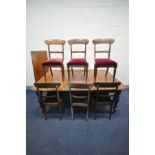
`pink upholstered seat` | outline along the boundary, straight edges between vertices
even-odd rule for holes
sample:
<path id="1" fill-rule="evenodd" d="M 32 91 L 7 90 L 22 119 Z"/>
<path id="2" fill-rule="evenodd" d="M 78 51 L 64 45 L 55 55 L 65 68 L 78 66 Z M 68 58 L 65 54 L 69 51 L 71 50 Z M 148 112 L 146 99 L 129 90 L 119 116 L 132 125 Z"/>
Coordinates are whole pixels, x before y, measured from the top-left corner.
<path id="1" fill-rule="evenodd" d="M 62 65 L 63 63 L 63 59 L 59 59 L 53 58 L 52 59 L 46 60 L 46 61 L 41 64 L 43 65 Z"/>
<path id="2" fill-rule="evenodd" d="M 102 58 L 104 59 L 95 59 L 95 63 L 98 64 L 103 65 L 101 64 L 106 65 L 117 65 L 117 62 L 114 61 L 110 59 L 106 59 Z"/>
<path id="3" fill-rule="evenodd" d="M 71 59 L 68 63 L 68 65 L 80 65 L 87 64 L 87 62 L 85 58 L 75 58 Z"/>

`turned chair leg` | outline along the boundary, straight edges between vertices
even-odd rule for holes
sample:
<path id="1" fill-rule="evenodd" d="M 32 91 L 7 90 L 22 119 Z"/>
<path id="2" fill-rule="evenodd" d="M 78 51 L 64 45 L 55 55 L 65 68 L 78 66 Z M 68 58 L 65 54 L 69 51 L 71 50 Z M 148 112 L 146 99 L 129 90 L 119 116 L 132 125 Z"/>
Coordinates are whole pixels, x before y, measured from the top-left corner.
<path id="1" fill-rule="evenodd" d="M 86 119 L 88 122 L 89 111 L 89 107 L 87 107 L 87 110 Z"/>
<path id="2" fill-rule="evenodd" d="M 73 121 L 74 117 L 73 114 L 74 116 L 73 111 L 73 107 L 71 105 L 71 118 Z"/>
<path id="3" fill-rule="evenodd" d="M 110 105 L 109 118 L 110 121 L 111 119 L 112 107 L 112 105 Z"/>
<path id="4" fill-rule="evenodd" d="M 96 104 L 94 104 L 94 120 L 96 120 Z"/>
<path id="5" fill-rule="evenodd" d="M 47 120 L 47 113 L 46 106 L 44 106 L 44 110 L 45 120 Z"/>
<path id="6" fill-rule="evenodd" d="M 59 109 L 60 107 L 59 111 L 59 115 L 61 116 L 59 118 L 61 121 L 62 117 L 62 107 L 60 102 Z"/>

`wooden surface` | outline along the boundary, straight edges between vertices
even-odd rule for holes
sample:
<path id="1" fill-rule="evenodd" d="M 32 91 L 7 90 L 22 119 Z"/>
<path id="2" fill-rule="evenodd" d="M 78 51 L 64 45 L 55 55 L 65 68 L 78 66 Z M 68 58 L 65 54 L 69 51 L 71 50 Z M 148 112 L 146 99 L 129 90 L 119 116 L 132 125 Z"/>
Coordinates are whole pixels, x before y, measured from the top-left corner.
<path id="1" fill-rule="evenodd" d="M 83 44 L 87 45 L 89 41 L 88 39 L 71 39 L 69 40 L 68 41 L 69 46 L 70 45 L 77 44 Z"/>
<path id="2" fill-rule="evenodd" d="M 100 38 L 96 39 L 93 39 L 92 43 L 93 41 L 93 44 L 110 44 L 114 43 L 115 40 L 111 38 Z"/>
<path id="3" fill-rule="evenodd" d="M 63 45 L 67 42 L 65 40 L 57 39 L 53 39 L 49 40 L 46 40 L 44 41 L 46 45 Z"/>
<path id="4" fill-rule="evenodd" d="M 31 55 L 33 68 L 35 81 L 36 82 L 41 79 L 44 74 L 42 67 L 42 62 L 43 62 L 48 59 L 47 55 L 47 51 L 31 51 Z M 46 69 L 45 71 L 47 72 L 49 70 Z"/>
<path id="5" fill-rule="evenodd" d="M 68 76 L 67 70 L 65 70 L 65 80 L 62 81 L 61 74 L 61 70 L 53 70 L 53 73 L 54 77 L 51 76 L 50 71 L 46 73 L 47 81 L 45 82 L 44 76 L 43 76 L 37 81 L 35 82 L 42 83 L 46 83 L 59 82 L 61 83 L 61 86 L 59 88 L 60 91 L 69 91 L 68 87 L 69 81 L 68 83 L 68 78 L 67 74 Z M 86 79 L 84 75 L 84 70 L 74 70 L 74 75 L 72 76 L 71 74 L 71 82 L 74 83 L 78 82 L 82 83 L 86 83 Z M 96 81 L 99 82 L 112 82 L 113 78 L 111 74 L 109 72 L 106 78 L 105 75 L 105 70 L 98 70 L 97 79 Z M 88 72 L 88 76 L 87 83 L 93 84 L 94 76 L 94 72 L 93 70 L 89 70 Z M 120 85 L 118 90 L 122 90 L 126 89 L 126 86 L 123 84 Z M 31 88 L 33 89 L 31 90 L 36 91 L 36 88 L 34 87 Z M 92 90 L 96 90 L 96 86 L 95 88 L 93 85 Z M 116 77 L 115 81 L 120 82 Z M 49 90 L 50 92 L 50 89 L 46 89 L 47 91 Z"/>

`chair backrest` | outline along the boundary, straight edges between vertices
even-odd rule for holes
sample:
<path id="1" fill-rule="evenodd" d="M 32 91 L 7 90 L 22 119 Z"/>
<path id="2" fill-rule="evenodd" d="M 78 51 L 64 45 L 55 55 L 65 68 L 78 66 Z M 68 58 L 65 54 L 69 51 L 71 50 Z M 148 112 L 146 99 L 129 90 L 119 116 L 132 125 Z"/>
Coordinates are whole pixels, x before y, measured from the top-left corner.
<path id="1" fill-rule="evenodd" d="M 93 39 L 93 41 L 92 41 L 94 45 L 94 59 L 96 59 L 96 53 L 107 53 L 108 54 L 108 58 L 110 58 L 111 48 L 111 44 L 113 44 L 115 40 L 111 38 L 99 38 L 97 39 Z M 104 46 L 104 45 L 108 45 L 108 49 L 106 50 L 97 50 L 97 45 L 98 45 L 101 44 Z"/>
<path id="2" fill-rule="evenodd" d="M 105 99 L 110 97 L 112 102 L 113 101 L 117 98 L 116 97 L 118 90 L 119 85 L 120 87 L 121 82 L 96 82 L 93 84 L 97 87 L 96 100 L 97 102 L 100 97 L 104 100 L 105 100 Z M 106 91 L 108 93 L 105 93 L 105 89 Z"/>
<path id="3" fill-rule="evenodd" d="M 89 42 L 89 40 L 87 39 L 72 39 L 68 40 L 68 42 L 69 46 L 70 44 L 71 58 L 73 57 L 73 53 L 84 53 L 84 57 L 86 58 L 87 45 Z M 84 50 L 73 50 L 73 46 L 76 45 L 84 45 Z"/>
<path id="4" fill-rule="evenodd" d="M 70 83 L 69 86 L 70 99 L 71 105 L 73 101 L 73 99 L 78 99 L 76 100 L 81 99 L 86 99 L 88 104 L 90 100 L 90 90 L 93 85 L 92 84 L 80 83 Z M 81 90 L 85 92 L 85 93 L 82 92 L 83 93 L 79 93 L 82 91 Z"/>
<path id="5" fill-rule="evenodd" d="M 43 98 L 46 99 L 46 98 L 51 99 L 55 99 L 56 98 L 59 103 L 60 99 L 59 96 L 58 87 L 62 84 L 58 83 L 34 83 L 34 85 L 37 89 L 37 94 L 39 98 L 39 100 L 42 100 Z M 47 95 L 47 93 L 50 91 L 45 90 L 48 88 L 52 88 L 55 90 L 51 91 L 56 93 L 51 95 Z M 46 95 L 42 94 L 45 93 L 46 93 Z M 45 89 L 44 91 L 42 90 Z"/>
<path id="6" fill-rule="evenodd" d="M 45 43 L 48 47 L 49 58 L 51 58 L 51 53 L 62 54 L 62 58 L 64 59 L 64 46 L 66 42 L 65 40 L 59 39 L 52 39 L 50 40 L 46 40 L 44 41 Z M 61 46 L 61 50 L 60 51 L 56 50 L 52 50 L 52 46 L 54 46 L 57 45 Z"/>

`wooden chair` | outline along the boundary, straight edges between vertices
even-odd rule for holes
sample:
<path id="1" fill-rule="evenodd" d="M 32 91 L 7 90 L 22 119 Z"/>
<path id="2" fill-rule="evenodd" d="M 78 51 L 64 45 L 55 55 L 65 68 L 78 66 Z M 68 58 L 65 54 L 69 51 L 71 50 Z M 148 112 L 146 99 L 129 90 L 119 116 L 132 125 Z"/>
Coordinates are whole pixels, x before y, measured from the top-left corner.
<path id="1" fill-rule="evenodd" d="M 53 39 L 49 40 L 45 40 L 45 43 L 48 47 L 49 59 L 47 60 L 42 63 L 43 69 L 44 71 L 46 68 L 50 68 L 51 74 L 53 77 L 52 68 L 61 68 L 62 76 L 62 80 L 64 80 L 64 67 L 63 63 L 64 57 L 64 46 L 66 42 L 65 40 L 57 39 Z M 56 50 L 55 52 L 55 50 L 51 50 L 52 46 L 58 46 L 56 45 L 61 46 L 61 50 L 60 51 Z M 51 58 L 51 54 L 61 54 L 62 56 L 62 58 Z M 46 72 L 44 75 L 45 77 L 45 82 L 46 80 Z"/>
<path id="2" fill-rule="evenodd" d="M 94 105 L 94 119 L 96 119 L 96 106 L 99 105 L 108 105 L 110 106 L 109 113 L 109 120 L 111 119 L 111 115 L 113 107 L 116 101 L 117 97 L 118 88 L 121 83 L 122 82 L 113 82 L 115 83 L 111 82 L 106 83 L 104 82 L 96 82 L 93 84 L 97 87 L 96 98 Z M 106 88 L 106 93 L 105 91 Z M 103 90 L 104 88 L 104 92 Z"/>
<path id="3" fill-rule="evenodd" d="M 87 39 L 71 39 L 69 40 L 68 41 L 68 42 L 70 46 L 71 56 L 71 60 L 67 63 L 68 73 L 68 78 L 70 82 L 70 67 L 72 70 L 72 76 L 73 74 L 73 67 L 84 67 L 84 76 L 86 72 L 86 80 L 87 82 L 88 72 L 88 63 L 86 59 L 86 51 L 87 45 L 89 42 L 89 40 Z M 84 50 L 81 51 L 77 50 L 73 50 L 73 46 L 76 45 L 84 45 Z M 74 55 L 76 54 L 80 54 L 82 53 L 84 54 L 84 58 L 78 58 L 80 57 L 73 58 L 73 53 Z"/>
<path id="4" fill-rule="evenodd" d="M 38 100 L 40 104 L 41 108 L 42 109 L 45 116 L 45 119 L 47 119 L 47 112 L 46 107 L 58 106 L 56 107 L 59 108 L 60 119 L 62 118 L 62 114 L 61 110 L 62 111 L 61 107 L 62 105 L 62 101 L 59 96 L 59 94 L 58 87 L 62 84 L 58 83 L 34 83 L 34 86 L 37 87 L 37 92 Z"/>
<path id="5" fill-rule="evenodd" d="M 92 41 L 94 45 L 94 57 L 95 61 L 94 68 L 94 82 L 96 82 L 97 73 L 97 69 L 100 68 L 105 68 L 103 67 L 107 68 L 105 76 L 107 76 L 107 75 L 109 68 L 112 68 L 110 67 L 114 68 L 113 75 L 113 83 L 115 79 L 116 70 L 117 66 L 117 62 L 114 62 L 116 61 L 110 59 L 111 47 L 111 46 L 114 42 L 116 40 L 108 38 L 106 39 L 95 39 Z M 108 54 L 108 58 L 96 58 L 96 54 L 98 53 L 106 53 Z M 104 45 L 102 46 L 106 45 L 108 46 L 108 50 L 97 50 L 97 45 L 99 45 L 100 44 Z"/>
<path id="6" fill-rule="evenodd" d="M 87 108 L 86 120 L 88 120 L 89 110 L 90 94 L 90 89 L 92 86 L 92 84 L 76 83 L 70 83 L 69 86 L 70 101 L 71 105 L 71 117 L 73 121 L 74 117 L 74 109 L 72 108 L 77 107 L 82 107 Z M 83 92 L 80 91 L 83 90 Z"/>

